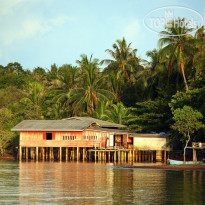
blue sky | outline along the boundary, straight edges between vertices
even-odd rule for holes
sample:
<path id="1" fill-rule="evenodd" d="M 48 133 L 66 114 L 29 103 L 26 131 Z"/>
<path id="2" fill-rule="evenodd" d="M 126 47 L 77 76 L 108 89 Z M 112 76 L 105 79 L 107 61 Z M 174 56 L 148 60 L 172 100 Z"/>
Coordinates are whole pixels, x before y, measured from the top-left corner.
<path id="1" fill-rule="evenodd" d="M 203 15 L 205 14 L 205 4 L 203 0 L 194 1 L 190 0 L 171 1 L 163 0 L 100 0 L 14 0 L 0 0 L 0 64 L 5 66 L 10 62 L 20 62 L 24 69 L 32 69 L 38 66 L 46 68 L 50 68 L 51 64 L 55 63 L 59 66 L 66 64 L 75 64 L 75 60 L 80 59 L 80 54 L 87 54 L 88 56 L 92 54 L 95 58 L 104 59 L 111 58 L 105 51 L 107 48 L 111 48 L 116 39 L 120 39 L 124 36 L 128 42 L 132 42 L 132 48 L 138 48 L 137 57 L 146 58 L 146 51 L 156 48 L 159 35 L 153 33 L 146 28 L 143 23 L 143 19 L 148 12 L 156 8 L 164 6 L 183 6 L 194 9 Z"/>

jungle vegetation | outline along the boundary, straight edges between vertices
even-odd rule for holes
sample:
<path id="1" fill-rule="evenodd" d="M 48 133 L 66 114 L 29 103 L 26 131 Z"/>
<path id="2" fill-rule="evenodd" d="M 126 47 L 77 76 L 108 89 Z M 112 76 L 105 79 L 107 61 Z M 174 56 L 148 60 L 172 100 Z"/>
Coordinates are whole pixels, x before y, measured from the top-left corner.
<path id="1" fill-rule="evenodd" d="M 94 55 L 88 56 L 84 54 L 80 56 L 75 65 L 67 63 L 60 66 L 53 64 L 49 69 L 40 67 L 37 67 L 32 70 L 23 68 L 20 63 L 16 62 L 4 66 L 0 65 L 0 152 L 2 153 L 6 150 L 14 151 L 18 145 L 18 133 L 14 133 L 9 130 L 23 119 L 60 119 L 67 118 L 71 116 L 91 116 L 97 118 L 127 125 L 129 130 L 136 132 L 167 132 L 172 133 L 172 141 L 176 143 L 183 139 L 183 135 L 175 129 L 174 115 L 177 109 L 182 109 L 187 106 L 196 111 L 201 113 L 201 121 L 204 126 L 205 120 L 205 32 L 204 25 L 191 35 L 186 27 L 182 30 L 175 26 L 163 30 L 159 39 L 159 48 L 151 51 L 147 51 L 148 60 L 144 60 L 137 56 L 137 49 L 132 47 L 131 42 L 127 42 L 124 37 L 118 40 L 109 48 L 105 52 L 109 53 L 110 59 L 96 59 Z M 205 132 L 203 125 L 192 137 L 194 141 L 204 141 Z M 188 34 L 175 36 L 183 32 Z"/>

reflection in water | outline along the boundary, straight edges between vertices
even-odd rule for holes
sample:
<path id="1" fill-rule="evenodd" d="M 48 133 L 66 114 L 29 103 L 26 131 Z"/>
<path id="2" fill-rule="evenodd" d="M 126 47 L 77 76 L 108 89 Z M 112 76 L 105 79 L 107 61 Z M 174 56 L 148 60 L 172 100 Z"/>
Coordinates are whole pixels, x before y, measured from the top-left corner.
<path id="1" fill-rule="evenodd" d="M 124 169 L 112 164 L 81 162 L 71 162 L 67 163 L 63 162 L 16 162 L 0 161 L 0 203 L 17 204 L 31 204 L 35 203 L 42 204 L 70 204 L 68 203 L 76 204 L 80 203 L 97 204 L 128 204 L 132 203 L 139 204 L 204 204 L 205 188 L 205 172 L 201 171 L 184 171 L 162 170 L 140 169 Z"/>

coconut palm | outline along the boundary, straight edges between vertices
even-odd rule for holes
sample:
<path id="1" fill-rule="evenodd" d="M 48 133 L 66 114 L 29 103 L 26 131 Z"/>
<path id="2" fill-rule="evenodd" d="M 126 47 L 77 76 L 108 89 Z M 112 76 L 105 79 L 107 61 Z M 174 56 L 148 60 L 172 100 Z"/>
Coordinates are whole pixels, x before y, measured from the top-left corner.
<path id="1" fill-rule="evenodd" d="M 129 114 L 128 109 L 124 106 L 122 102 L 116 104 L 112 104 L 110 107 L 110 109 L 105 110 L 105 114 L 103 118 L 105 120 L 107 120 L 115 123 L 122 124 L 126 124 L 127 122 L 127 118 Z"/>
<path id="2" fill-rule="evenodd" d="M 127 44 L 127 43 L 124 37 L 123 38 L 122 40 L 117 40 L 116 43 L 113 44 L 113 50 L 109 49 L 106 49 L 106 53 L 107 52 L 111 55 L 113 59 L 109 59 L 103 60 L 103 63 L 105 63 L 109 65 L 111 64 L 114 65 L 115 69 L 116 72 L 121 71 L 122 71 L 122 73 L 128 81 L 130 84 L 131 82 L 131 75 L 134 71 L 135 70 L 134 66 L 136 63 L 139 64 L 139 60 L 136 56 L 137 49 L 132 49 L 131 47 L 131 43 Z M 111 67 L 108 66 L 107 70 L 113 69 L 113 66 Z"/>
<path id="3" fill-rule="evenodd" d="M 166 31 L 159 32 L 163 37 L 159 39 L 159 43 L 160 49 L 161 47 L 160 54 L 162 59 L 166 59 L 168 56 L 168 76 L 169 74 L 169 77 L 173 70 L 175 64 L 177 64 L 178 70 L 180 74 L 181 72 L 185 84 L 186 90 L 187 91 L 189 90 L 187 81 L 185 73 L 187 61 L 189 60 L 186 57 L 190 54 L 194 52 L 193 43 L 194 45 L 194 39 L 188 34 L 193 30 L 189 28 L 188 27 L 188 26 L 185 20 L 186 19 L 182 19 L 178 18 L 179 23 L 178 24 L 174 23 L 174 21 L 171 22 L 172 26 L 170 27 L 166 27 Z M 184 25 L 182 26 L 177 26 L 179 25 Z"/>
<path id="4" fill-rule="evenodd" d="M 92 54 L 89 60 L 86 55 L 81 55 L 81 60 L 77 60 L 76 62 L 81 66 L 82 82 L 83 82 L 82 87 L 76 88 L 71 89 L 68 95 L 68 103 L 72 103 L 73 113 L 74 114 L 78 114 L 84 111 L 88 112 L 91 116 L 93 113 L 99 101 L 105 101 L 103 100 L 109 101 L 109 100 L 114 98 L 115 97 L 113 93 L 101 87 L 101 83 L 102 77 L 100 74 L 98 66 L 99 66 L 99 60 L 97 59 L 93 59 L 92 61 Z"/>

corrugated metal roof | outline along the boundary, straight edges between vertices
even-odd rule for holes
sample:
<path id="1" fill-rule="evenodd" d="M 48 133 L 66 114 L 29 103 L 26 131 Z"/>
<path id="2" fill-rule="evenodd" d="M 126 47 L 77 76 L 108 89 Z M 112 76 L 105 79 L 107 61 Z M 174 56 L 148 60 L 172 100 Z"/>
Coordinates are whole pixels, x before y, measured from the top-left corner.
<path id="1" fill-rule="evenodd" d="M 134 137 L 163 137 L 161 138 L 165 137 L 169 137 L 170 135 L 171 134 L 161 133 L 131 133 L 131 136 Z"/>
<path id="2" fill-rule="evenodd" d="M 115 128 L 120 127 L 125 127 L 127 126 L 111 122 L 105 121 L 98 119 L 90 117 L 70 117 L 72 118 L 67 118 L 62 120 L 78 120 L 85 121 L 89 121 L 92 123 L 90 124 L 95 123 L 96 123 L 101 127 L 112 127 L 110 128 L 114 127 L 112 128 L 117 127 Z"/>
<path id="3" fill-rule="evenodd" d="M 96 123 L 98 126 L 103 127 L 124 127 L 126 126 L 110 122 L 99 120 L 94 118 L 84 117 L 71 117 L 73 118 L 69 118 L 62 120 L 25 120 L 21 122 L 11 129 L 13 131 L 81 131 L 89 127 L 90 127 L 91 124 Z"/>
<path id="4" fill-rule="evenodd" d="M 81 121 L 77 123 L 75 122 L 77 121 L 61 120 L 24 120 L 11 129 L 13 131 L 81 131 L 90 126 L 90 122 L 88 121 Z"/>

